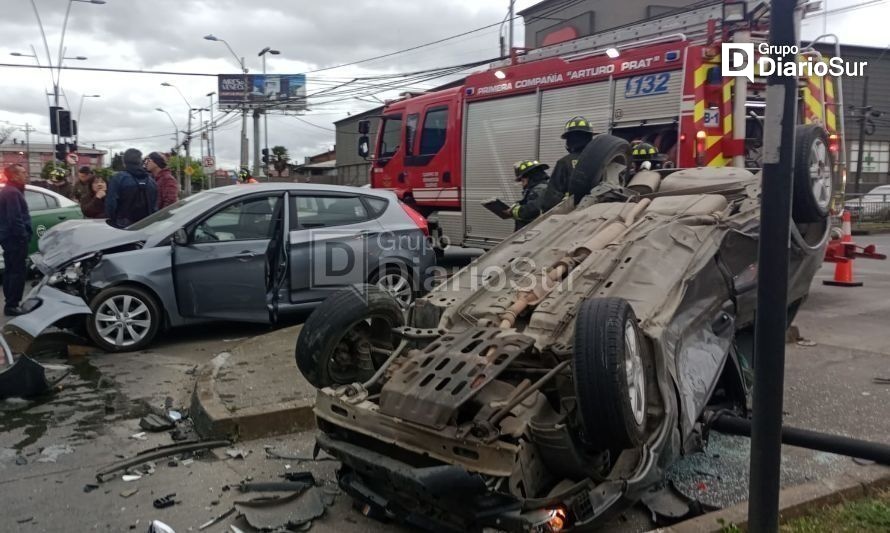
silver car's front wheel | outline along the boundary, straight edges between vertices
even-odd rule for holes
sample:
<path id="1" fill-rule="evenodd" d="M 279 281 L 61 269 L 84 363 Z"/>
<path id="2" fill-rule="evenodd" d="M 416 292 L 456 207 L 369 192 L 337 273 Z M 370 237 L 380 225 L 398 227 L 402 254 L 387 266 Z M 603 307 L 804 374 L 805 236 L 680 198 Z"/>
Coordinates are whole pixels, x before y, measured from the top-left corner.
<path id="1" fill-rule="evenodd" d="M 133 287 L 114 287 L 101 292 L 90 302 L 94 313 L 88 320 L 88 331 L 91 338 L 98 346 L 106 351 L 115 352 L 140 349 L 148 345 L 154 338 L 158 331 L 161 313 L 155 299 L 143 290 Z"/>
<path id="2" fill-rule="evenodd" d="M 404 310 L 413 302 L 414 296 L 414 292 L 410 278 L 403 268 L 395 267 L 390 267 L 382 273 L 377 276 L 374 283 L 377 287 L 391 295 Z"/>
<path id="3" fill-rule="evenodd" d="M 644 367 L 640 352 L 640 344 L 637 335 L 637 331 L 632 322 L 626 322 L 624 335 L 625 345 L 625 373 L 630 409 L 636 424 L 643 425 L 646 413 L 646 407 Z"/>

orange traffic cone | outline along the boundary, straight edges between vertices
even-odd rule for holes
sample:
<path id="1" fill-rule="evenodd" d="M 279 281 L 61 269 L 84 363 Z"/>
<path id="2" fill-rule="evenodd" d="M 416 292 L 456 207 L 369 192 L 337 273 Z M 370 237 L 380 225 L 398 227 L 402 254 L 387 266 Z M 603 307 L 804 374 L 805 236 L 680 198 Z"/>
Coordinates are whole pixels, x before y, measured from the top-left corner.
<path id="1" fill-rule="evenodd" d="M 824 280 L 822 284 L 831 286 L 854 287 L 862 286 L 864 283 L 854 281 L 853 270 L 853 265 L 854 257 L 846 255 L 847 250 L 853 247 L 842 246 L 845 244 L 853 245 L 853 241 L 851 231 L 851 217 L 849 211 L 845 210 L 842 214 L 842 227 L 843 235 L 840 240 L 842 244 L 841 249 L 844 253 L 838 259 L 836 263 L 834 276 L 833 280 Z"/>
<path id="2" fill-rule="evenodd" d="M 851 219 L 851 213 L 847 210 L 842 211 L 842 229 L 843 235 L 840 242 L 852 242 Z"/>

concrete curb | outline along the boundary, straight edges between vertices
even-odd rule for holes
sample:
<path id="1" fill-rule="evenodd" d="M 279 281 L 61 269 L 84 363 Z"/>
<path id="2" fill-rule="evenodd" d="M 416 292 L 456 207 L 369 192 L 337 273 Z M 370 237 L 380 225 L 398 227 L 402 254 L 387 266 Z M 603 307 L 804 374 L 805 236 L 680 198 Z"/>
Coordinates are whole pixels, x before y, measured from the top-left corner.
<path id="1" fill-rule="evenodd" d="M 796 518 L 811 512 L 817 508 L 867 496 L 872 492 L 890 487 L 890 468 L 876 465 L 865 467 L 858 467 L 840 476 L 784 489 L 780 493 L 779 514 L 782 522 Z M 747 520 L 748 506 L 746 501 L 734 506 L 688 520 L 669 527 L 653 530 L 662 533 L 721 533 L 726 526 L 734 525 L 743 531 L 747 530 Z"/>
<path id="2" fill-rule="evenodd" d="M 250 408 L 231 412 L 219 397 L 215 387 L 216 379 L 220 369 L 234 353 L 223 352 L 196 370 L 196 383 L 191 397 L 190 416 L 194 422 L 196 431 L 204 438 L 226 438 L 238 441 L 286 434 L 315 428 L 315 418 L 313 413 L 314 401 L 310 400 L 280 402 L 272 408 Z M 252 338 L 231 350 L 236 353 L 242 350 L 244 345 L 254 342 L 256 338 Z"/>

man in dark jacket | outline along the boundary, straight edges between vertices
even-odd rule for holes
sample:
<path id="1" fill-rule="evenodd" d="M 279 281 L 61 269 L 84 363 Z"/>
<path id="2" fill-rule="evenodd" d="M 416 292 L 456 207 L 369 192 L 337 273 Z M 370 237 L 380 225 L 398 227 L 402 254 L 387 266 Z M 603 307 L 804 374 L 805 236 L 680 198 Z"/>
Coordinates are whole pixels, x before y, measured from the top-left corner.
<path id="1" fill-rule="evenodd" d="M 152 175 L 157 183 L 158 193 L 158 203 L 157 207 L 159 210 L 178 201 L 179 189 L 178 181 L 173 176 L 171 172 L 167 167 L 167 158 L 162 154 L 158 152 L 152 152 L 147 156 L 145 167 Z"/>
<path id="2" fill-rule="evenodd" d="M 26 273 L 27 250 L 32 233 L 31 219 L 24 194 L 25 186 L 28 180 L 28 174 L 24 167 L 18 163 L 5 167 L 6 185 L 0 189 L 0 245 L 3 249 L 4 268 L 3 279 L 3 289 L 5 301 L 4 312 L 6 316 L 16 316 L 24 313 L 19 306 L 24 292 Z"/>
<path id="3" fill-rule="evenodd" d="M 513 167 L 517 182 L 521 182 L 523 190 L 523 197 L 509 209 L 509 215 L 515 220 L 514 231 L 517 231 L 530 223 L 548 209 L 545 205 L 549 178 L 546 172 L 548 165 L 532 160 L 518 161 Z"/>
<path id="4" fill-rule="evenodd" d="M 105 204 L 106 212 L 110 224 L 116 227 L 124 228 L 144 218 L 157 210 L 157 185 L 155 181 L 143 167 L 142 153 L 136 149 L 132 148 L 125 151 L 123 156 L 124 170 L 113 175 L 109 183 Z"/>
<path id="5" fill-rule="evenodd" d="M 78 172 L 78 181 L 74 184 L 73 199 L 79 203 L 83 214 L 87 218 L 105 218 L 105 198 L 107 191 L 107 187 L 104 181 L 95 175 L 90 167 L 86 166 L 81 166 Z"/>

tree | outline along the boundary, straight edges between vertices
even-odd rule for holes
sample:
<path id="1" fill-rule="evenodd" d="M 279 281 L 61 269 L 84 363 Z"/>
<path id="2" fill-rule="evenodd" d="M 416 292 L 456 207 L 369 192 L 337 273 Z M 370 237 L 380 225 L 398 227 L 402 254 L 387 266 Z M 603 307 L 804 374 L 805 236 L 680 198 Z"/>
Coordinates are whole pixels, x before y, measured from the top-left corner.
<path id="1" fill-rule="evenodd" d="M 0 128 L 0 144 L 2 144 L 18 129 L 14 126 L 5 126 Z"/>
<path id="2" fill-rule="evenodd" d="M 274 155 L 273 166 L 279 173 L 283 172 L 287 167 L 288 163 L 290 159 L 287 149 L 283 146 L 274 146 L 272 149 L 272 154 Z"/>
<path id="3" fill-rule="evenodd" d="M 125 169 L 125 166 L 123 162 L 123 155 L 120 151 L 116 153 L 114 153 L 111 162 L 111 166 L 112 170 L 117 171 L 121 171 Z"/>
<path id="4" fill-rule="evenodd" d="M 47 161 L 44 165 L 41 171 L 40 176 L 42 180 L 46 181 L 50 181 L 52 178 L 51 174 L 53 169 L 57 168 L 61 169 L 65 171 L 66 175 L 70 175 L 70 170 L 69 166 L 65 163 L 54 161 Z"/>
<path id="5" fill-rule="evenodd" d="M 191 170 L 191 175 L 192 191 L 198 191 L 204 188 L 205 177 L 204 168 L 199 160 L 192 159 L 188 165 Z M 185 158 L 177 155 L 173 155 L 168 158 L 168 166 L 175 175 L 179 170 L 183 175 L 187 175 L 185 162 Z M 180 175 L 180 185 L 184 184 L 184 181 Z"/>
<path id="6" fill-rule="evenodd" d="M 98 177 L 104 179 L 102 180 L 108 181 L 115 172 L 112 168 L 108 167 L 104 167 L 102 168 L 98 168 L 94 169 L 94 174 Z"/>

